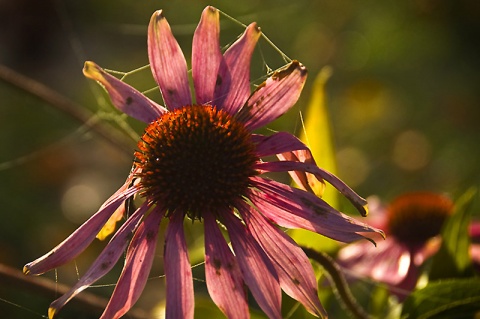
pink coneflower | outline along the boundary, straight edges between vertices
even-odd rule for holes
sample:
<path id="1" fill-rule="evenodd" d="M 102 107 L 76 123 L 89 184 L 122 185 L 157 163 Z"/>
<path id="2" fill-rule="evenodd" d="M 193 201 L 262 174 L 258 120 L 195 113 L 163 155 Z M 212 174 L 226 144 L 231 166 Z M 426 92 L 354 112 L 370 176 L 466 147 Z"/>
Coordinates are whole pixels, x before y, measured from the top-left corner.
<path id="1" fill-rule="evenodd" d="M 416 286 L 420 273 L 420 268 L 424 261 L 437 252 L 440 247 L 440 232 L 445 220 L 453 213 L 454 204 L 448 197 L 430 192 L 415 192 L 401 195 L 394 200 L 386 207 L 379 205 L 370 209 L 371 213 L 367 221 L 370 225 L 384 229 L 387 236 L 386 241 L 380 241 L 374 250 L 360 242 L 346 246 L 339 251 L 337 261 L 356 276 L 365 276 L 386 284 L 392 288 L 391 292 L 402 300 Z M 478 225 L 472 224 L 470 231 L 472 238 L 478 237 L 480 233 Z M 474 260 L 479 258 L 480 254 L 475 251 L 476 247 L 472 246 L 471 252 Z"/>
<path id="2" fill-rule="evenodd" d="M 192 102 L 186 61 L 161 10 L 153 13 L 148 30 L 148 51 L 151 68 L 167 108 L 162 107 L 133 88 L 107 73 L 93 62 L 85 62 L 84 75 L 103 84 L 114 106 L 123 112 L 148 124 L 138 145 L 132 170 L 123 186 L 103 204 L 97 212 L 64 241 L 44 256 L 26 265 L 24 271 L 28 274 L 40 274 L 73 260 L 89 245 L 114 213 L 124 210 L 124 203 L 136 194 L 144 198 L 143 204 L 127 218 L 89 269 L 71 290 L 51 304 L 48 316 L 53 317 L 68 301 L 108 272 L 120 258 L 128 244 L 124 267 L 110 300 L 101 318 L 119 318 L 129 310 L 139 297 L 146 283 L 155 253 L 161 220 L 168 220 L 164 243 L 164 267 L 166 283 L 166 318 L 194 318 L 194 296 L 191 267 L 188 256 L 183 226 L 184 218 L 202 222 L 205 228 L 205 261 L 206 283 L 211 298 L 228 318 L 249 318 L 246 286 L 269 318 L 281 318 L 281 290 L 300 302 L 315 316 L 327 316 L 317 296 L 317 285 L 312 267 L 304 252 L 277 226 L 306 229 L 346 243 L 365 238 L 362 234 L 381 231 L 356 221 L 337 211 L 310 192 L 309 180 L 315 179 L 331 183 L 364 214 L 366 202 L 335 176 L 317 167 L 308 148 L 291 134 L 280 132 L 267 136 L 251 133 L 287 112 L 298 99 L 307 76 L 306 68 L 296 60 L 274 73 L 251 94 L 250 89 L 250 59 L 261 32 L 255 23 L 250 24 L 240 38 L 222 55 L 219 43 L 219 10 L 207 6 L 193 37 L 192 74 L 196 100 Z M 264 172 L 283 172 L 289 171 L 303 189 L 297 189 L 261 176 Z M 280 161 L 261 161 L 265 156 L 277 155 Z M 222 231 L 225 227 L 231 242 L 231 249 Z"/>

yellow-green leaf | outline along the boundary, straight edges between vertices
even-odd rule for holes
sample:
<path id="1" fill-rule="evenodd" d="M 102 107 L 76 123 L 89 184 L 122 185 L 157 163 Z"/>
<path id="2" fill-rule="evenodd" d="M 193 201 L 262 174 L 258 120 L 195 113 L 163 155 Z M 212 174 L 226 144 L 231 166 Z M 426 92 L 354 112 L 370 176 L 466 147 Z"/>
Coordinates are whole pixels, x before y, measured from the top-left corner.
<path id="1" fill-rule="evenodd" d="M 310 99 L 303 121 L 304 126 L 299 138 L 309 147 L 318 166 L 334 174 L 337 170 L 332 135 L 328 110 L 326 105 L 325 90 L 325 85 L 331 74 L 331 68 L 325 66 L 317 76 L 314 83 Z M 325 200 L 332 206 L 337 208 L 338 200 L 337 196 L 338 191 L 328 185 L 326 189 L 321 182 L 317 182 L 313 189 L 317 195 L 321 197 Z"/>
<path id="2" fill-rule="evenodd" d="M 310 100 L 303 118 L 303 127 L 300 138 L 310 149 L 315 160 L 318 166 L 336 175 L 337 170 L 331 129 L 329 115 L 326 103 L 325 84 L 331 75 L 332 71 L 330 67 L 324 67 L 317 76 L 312 88 Z M 308 247 L 319 248 L 323 251 L 328 251 L 333 249 L 337 246 L 336 242 L 332 240 L 305 230 L 296 229 L 289 231 L 290 236 L 299 244 Z M 323 199 L 333 207 L 338 208 L 338 191 L 328 183 L 325 185 L 318 181 L 315 185 L 311 185 L 315 194 Z"/>

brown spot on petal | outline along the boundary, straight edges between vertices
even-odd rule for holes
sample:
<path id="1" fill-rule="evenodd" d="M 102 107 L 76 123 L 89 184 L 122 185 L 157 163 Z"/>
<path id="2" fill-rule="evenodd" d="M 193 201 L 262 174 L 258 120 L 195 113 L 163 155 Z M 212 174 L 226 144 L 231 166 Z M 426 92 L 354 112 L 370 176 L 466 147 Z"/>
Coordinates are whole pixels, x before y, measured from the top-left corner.
<path id="1" fill-rule="evenodd" d="M 274 73 L 271 78 L 273 79 L 271 80 L 281 80 L 287 76 L 288 76 L 296 70 L 300 70 L 301 74 L 301 75 L 305 75 L 307 73 L 307 69 L 298 61 L 297 60 L 293 60 L 290 64 L 283 69 L 280 70 L 275 72 Z"/>
<path id="2" fill-rule="evenodd" d="M 213 263 L 212 263 L 214 268 L 215 268 L 217 276 L 221 274 L 220 270 L 222 266 L 222 264 L 221 260 L 217 259 L 218 258 L 213 258 Z"/>
<path id="3" fill-rule="evenodd" d="M 304 205 L 311 209 L 318 215 L 324 215 L 326 214 L 325 210 L 311 202 L 309 199 L 302 197 L 300 199 Z"/>
<path id="4" fill-rule="evenodd" d="M 128 106 L 129 105 L 133 102 L 133 98 L 131 97 L 127 97 L 125 102 Z"/>
<path id="5" fill-rule="evenodd" d="M 108 269 L 111 264 L 111 262 L 103 262 L 100 266 L 101 269 L 104 270 Z"/>
<path id="6" fill-rule="evenodd" d="M 151 241 L 155 240 L 156 236 L 155 230 L 154 232 L 153 230 L 148 232 L 147 232 L 146 236 L 146 240 L 150 242 Z"/>
<path id="7" fill-rule="evenodd" d="M 216 83 L 215 84 L 216 86 L 220 86 L 222 84 L 223 80 L 221 76 L 219 75 L 217 75 Z"/>

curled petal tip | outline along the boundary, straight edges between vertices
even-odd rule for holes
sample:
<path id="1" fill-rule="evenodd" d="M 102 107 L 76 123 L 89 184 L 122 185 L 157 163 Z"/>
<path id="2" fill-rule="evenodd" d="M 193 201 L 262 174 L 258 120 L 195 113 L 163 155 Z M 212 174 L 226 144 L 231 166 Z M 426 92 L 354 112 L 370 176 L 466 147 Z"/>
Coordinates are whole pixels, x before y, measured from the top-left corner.
<path id="1" fill-rule="evenodd" d="M 103 77 L 101 68 L 95 63 L 91 61 L 86 61 L 84 65 L 83 72 L 84 75 L 89 78 L 92 79 L 99 81 L 100 81 L 105 77 Z"/>
<path id="2" fill-rule="evenodd" d="M 57 312 L 57 309 L 53 307 L 50 307 L 48 310 L 48 317 L 49 319 L 53 319 L 55 316 Z"/>
<path id="3" fill-rule="evenodd" d="M 167 21 L 166 20 L 165 17 L 163 14 L 163 10 L 158 10 L 154 12 L 150 20 L 150 24 L 153 25 L 154 29 L 156 30 L 158 24 L 163 20 Z"/>
<path id="4" fill-rule="evenodd" d="M 260 37 L 262 32 L 261 29 L 256 22 L 253 22 L 249 25 L 248 25 L 247 29 L 252 29 L 254 31 L 254 35 L 258 38 Z"/>
<path id="5" fill-rule="evenodd" d="M 156 20 L 160 20 L 164 18 L 163 11 L 164 10 L 159 10 L 155 11 L 152 17 L 153 18 L 158 19 Z"/>
<path id="6" fill-rule="evenodd" d="M 297 60 L 293 60 L 291 63 L 277 71 L 272 75 L 272 79 L 276 80 L 280 80 L 288 76 L 294 72 L 298 71 L 302 77 L 307 75 L 307 68 Z"/>
<path id="7" fill-rule="evenodd" d="M 364 204 L 366 205 L 363 205 L 363 210 L 365 211 L 361 212 L 363 217 L 366 217 L 368 214 L 369 213 L 368 204 Z"/>
<path id="8" fill-rule="evenodd" d="M 218 9 L 212 6 L 208 6 L 204 9 L 207 11 L 207 10 L 212 13 L 217 13 L 218 11 Z"/>
<path id="9" fill-rule="evenodd" d="M 30 269 L 29 264 L 28 264 L 24 266 L 23 269 L 23 273 L 26 275 L 30 275 Z"/>
<path id="10" fill-rule="evenodd" d="M 383 230 L 379 230 L 380 235 L 382 236 L 384 240 L 386 239 L 386 235 L 384 231 Z"/>

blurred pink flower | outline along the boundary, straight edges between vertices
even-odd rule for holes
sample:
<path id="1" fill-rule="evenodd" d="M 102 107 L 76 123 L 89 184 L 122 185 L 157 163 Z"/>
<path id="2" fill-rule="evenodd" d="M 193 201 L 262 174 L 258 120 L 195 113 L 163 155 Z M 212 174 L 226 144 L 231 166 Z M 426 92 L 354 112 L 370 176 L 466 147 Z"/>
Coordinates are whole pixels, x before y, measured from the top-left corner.
<path id="1" fill-rule="evenodd" d="M 370 206 L 370 214 L 367 220 L 368 224 L 385 230 L 387 237 L 384 241 L 379 241 L 376 247 L 370 247 L 361 242 L 345 246 L 338 253 L 337 260 L 341 266 L 347 268 L 354 276 L 364 276 L 389 285 L 392 293 L 402 299 L 416 286 L 420 271 L 420 267 L 424 261 L 437 252 L 440 247 L 441 239 L 439 235 L 444 222 L 452 212 L 454 205 L 450 199 L 438 194 L 427 192 L 405 193 L 392 201 L 388 207 L 383 207 L 379 201 L 369 200 Z M 476 224 L 472 224 L 471 231 L 472 235 L 479 237 L 480 230 Z M 474 260 L 480 258 L 480 252 L 475 253 L 476 245 L 472 245 L 471 253 Z"/>
<path id="2" fill-rule="evenodd" d="M 114 106 L 124 113 L 149 124 L 138 145 L 132 170 L 123 186 L 104 203 L 97 212 L 65 240 L 50 252 L 25 266 L 24 273 L 40 274 L 73 260 L 91 243 L 112 215 L 125 214 L 125 203 L 137 193 L 145 199 L 142 205 L 127 218 L 89 269 L 69 291 L 51 304 L 48 316 L 53 317 L 72 298 L 111 270 L 128 245 L 124 267 L 111 298 L 101 318 L 119 318 L 129 310 L 139 297 L 146 283 L 155 253 L 159 225 L 164 218 L 169 220 L 164 242 L 164 267 L 166 282 L 166 318 L 194 318 L 194 296 L 192 275 L 184 233 L 183 222 L 185 217 L 205 223 L 205 261 L 206 283 L 211 298 L 228 318 L 249 318 L 246 285 L 261 308 L 271 318 L 281 318 L 281 289 L 304 305 L 309 312 L 320 317 L 327 315 L 317 296 L 317 284 L 311 264 L 302 249 L 277 226 L 306 229 L 346 243 L 363 238 L 365 233 L 382 233 L 377 229 L 359 222 L 337 211 L 312 193 L 309 184 L 314 178 L 331 183 L 364 214 L 366 202 L 335 176 L 317 167 L 308 148 L 290 133 L 279 132 L 268 136 L 251 133 L 287 112 L 296 102 L 302 90 L 307 74 L 305 67 L 297 61 L 274 73 L 251 94 L 250 89 L 250 59 L 261 32 L 254 22 L 249 25 L 241 37 L 222 55 L 219 42 L 219 11 L 212 7 L 206 7 L 194 35 L 192 54 L 192 74 L 195 91 L 195 104 L 191 97 L 186 60 L 161 10 L 153 13 L 148 30 L 148 51 L 151 68 L 168 110 L 151 100 L 135 89 L 107 73 L 93 62 L 85 62 L 84 74 L 104 86 Z M 297 189 L 261 176 L 264 172 L 283 172 L 288 171 L 303 189 Z M 260 158 L 276 155 L 279 161 L 264 161 Z M 231 242 L 231 249 L 222 232 L 225 227 Z"/>

